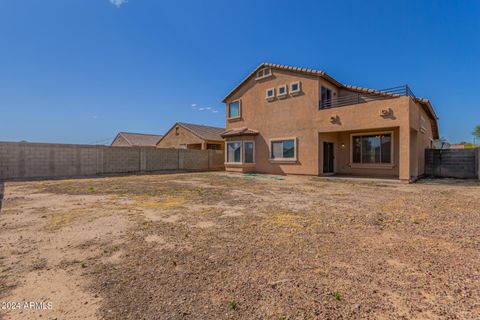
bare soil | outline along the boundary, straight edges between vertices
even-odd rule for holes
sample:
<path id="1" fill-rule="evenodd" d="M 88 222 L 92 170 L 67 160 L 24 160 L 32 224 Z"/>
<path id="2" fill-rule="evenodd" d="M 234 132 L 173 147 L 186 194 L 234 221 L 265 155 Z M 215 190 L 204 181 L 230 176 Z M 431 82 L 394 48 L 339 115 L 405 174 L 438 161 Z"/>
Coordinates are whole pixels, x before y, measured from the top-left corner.
<path id="1" fill-rule="evenodd" d="M 361 181 L 307 177 L 250 176 L 217 172 L 29 182 L 6 183 L 0 218 L 0 302 L 44 301 L 52 304 L 52 310 L 17 309 L 0 311 L 1 319 L 162 319 L 480 319 L 480 183 L 449 180 L 427 181 L 409 185 L 388 181 Z"/>

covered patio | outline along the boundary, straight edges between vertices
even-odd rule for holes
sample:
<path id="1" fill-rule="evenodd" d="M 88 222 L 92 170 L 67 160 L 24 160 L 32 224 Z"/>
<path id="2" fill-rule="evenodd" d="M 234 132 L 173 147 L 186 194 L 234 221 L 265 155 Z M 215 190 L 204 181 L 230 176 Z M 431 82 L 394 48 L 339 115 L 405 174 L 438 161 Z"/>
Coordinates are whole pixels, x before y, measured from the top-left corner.
<path id="1" fill-rule="evenodd" d="M 399 179 L 400 165 L 400 131 L 398 127 L 378 129 L 355 131 L 329 132 L 319 133 L 319 176 L 329 176 L 333 175 L 340 176 L 373 177 L 382 178 Z"/>

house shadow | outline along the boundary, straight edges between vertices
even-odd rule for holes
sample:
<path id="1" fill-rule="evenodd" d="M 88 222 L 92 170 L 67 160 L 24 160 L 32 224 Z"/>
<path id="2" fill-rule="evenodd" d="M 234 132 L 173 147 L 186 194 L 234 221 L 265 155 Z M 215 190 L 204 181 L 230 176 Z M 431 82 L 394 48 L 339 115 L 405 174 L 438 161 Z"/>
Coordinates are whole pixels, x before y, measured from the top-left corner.
<path id="1" fill-rule="evenodd" d="M 471 179 L 449 178 L 427 177 L 425 177 L 420 179 L 416 182 L 417 184 L 432 185 L 456 186 L 471 187 L 477 188 L 480 187 L 480 180 L 478 179 Z"/>
<path id="2" fill-rule="evenodd" d="M 5 187 L 5 183 L 0 181 L 0 212 L 1 214 L 2 207 L 4 196 Z"/>

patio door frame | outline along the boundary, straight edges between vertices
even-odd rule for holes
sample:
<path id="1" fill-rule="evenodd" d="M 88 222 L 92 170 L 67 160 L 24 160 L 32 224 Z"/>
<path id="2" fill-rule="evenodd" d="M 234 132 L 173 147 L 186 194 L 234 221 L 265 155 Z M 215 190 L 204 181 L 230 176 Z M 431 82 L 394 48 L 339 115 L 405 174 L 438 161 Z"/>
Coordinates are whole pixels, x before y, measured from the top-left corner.
<path id="1" fill-rule="evenodd" d="M 323 160 L 322 171 L 323 175 L 334 175 L 335 173 L 335 146 L 334 142 L 324 141 L 323 142 Z M 328 164 L 325 163 L 328 162 Z"/>

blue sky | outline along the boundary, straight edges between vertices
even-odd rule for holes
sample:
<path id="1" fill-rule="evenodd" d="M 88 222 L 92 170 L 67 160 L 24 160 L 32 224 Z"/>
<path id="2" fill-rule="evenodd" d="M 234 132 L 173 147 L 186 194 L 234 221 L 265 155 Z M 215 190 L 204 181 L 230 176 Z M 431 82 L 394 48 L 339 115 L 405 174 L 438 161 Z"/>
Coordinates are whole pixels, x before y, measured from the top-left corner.
<path id="1" fill-rule="evenodd" d="M 269 62 L 324 70 L 343 83 L 380 89 L 408 83 L 417 95 L 431 100 L 440 118 L 440 134 L 451 141 L 472 140 L 471 133 L 475 125 L 480 124 L 480 1 L 369 1 L 224 1 L 94 0 L 0 0 L 0 140 L 75 143 L 107 142 L 119 131 L 163 133 L 176 121 L 225 126 L 225 108 L 220 100 L 260 62 Z"/>

